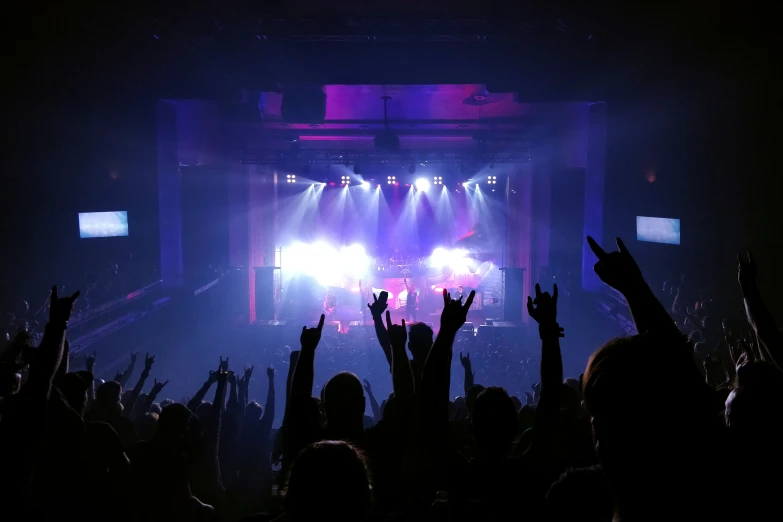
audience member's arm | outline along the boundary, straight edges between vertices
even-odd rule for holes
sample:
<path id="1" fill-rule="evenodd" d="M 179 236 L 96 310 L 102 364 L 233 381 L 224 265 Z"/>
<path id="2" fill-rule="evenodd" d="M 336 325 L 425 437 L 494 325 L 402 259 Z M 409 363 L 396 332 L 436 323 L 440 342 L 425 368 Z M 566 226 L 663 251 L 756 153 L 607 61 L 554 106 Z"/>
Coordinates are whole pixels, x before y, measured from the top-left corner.
<path id="1" fill-rule="evenodd" d="M 314 361 L 315 351 L 320 340 L 325 318 L 322 313 L 318 326 L 315 328 L 309 328 L 303 327 L 302 333 L 300 337 L 301 347 L 301 351 L 294 372 L 291 388 L 291 398 L 295 403 L 312 396 L 312 392 L 314 381 Z"/>
<path id="2" fill-rule="evenodd" d="M 136 385 L 132 391 L 130 396 L 128 399 L 127 404 L 123 404 L 124 408 L 123 412 L 123 416 L 130 417 L 133 411 L 137 400 L 142 391 L 154 362 L 155 355 L 150 356 L 146 353 L 145 360 L 145 367 Z"/>
<path id="3" fill-rule="evenodd" d="M 137 361 L 138 353 L 131 353 L 130 360 L 129 364 L 125 371 L 121 375 L 118 381 L 124 389 L 131 377 L 135 367 Z"/>
<path id="4" fill-rule="evenodd" d="M 392 324 L 390 312 L 386 311 L 386 316 L 388 336 L 392 352 L 392 380 L 395 399 L 400 406 L 397 410 L 407 412 L 411 407 L 415 394 L 415 382 L 411 365 L 406 352 L 407 330 L 404 319 L 400 326 Z M 381 416 L 379 408 L 371 394 L 373 404 L 373 411 L 378 422 Z"/>
<path id="5" fill-rule="evenodd" d="M 475 373 L 472 369 L 472 363 L 469 357 L 469 352 L 463 357 L 461 352 L 460 354 L 460 362 L 463 367 L 464 373 L 463 383 L 463 387 L 464 397 L 467 397 L 469 391 L 475 384 Z"/>
<path id="6" fill-rule="evenodd" d="M 61 358 L 60 363 L 56 372 L 55 377 L 67 374 L 69 372 L 70 354 L 70 346 L 67 338 L 64 338 L 63 343 L 63 350 Z"/>
<path id="7" fill-rule="evenodd" d="M 528 296 L 527 308 L 530 315 L 539 325 L 539 333 L 542 343 L 540 394 L 533 425 L 533 440 L 526 454 L 535 459 L 545 469 L 553 469 L 557 464 L 557 433 L 559 421 L 560 399 L 563 376 L 562 358 L 559 341 L 563 334 L 563 330 L 557 322 L 557 310 L 558 288 L 555 284 L 552 296 L 547 292 L 542 293 L 537 283 L 535 290 L 536 296 L 535 301 Z"/>
<path id="8" fill-rule="evenodd" d="M 190 400 L 187 405 L 188 409 L 192 412 L 195 413 L 198 407 L 200 406 L 213 383 L 217 382 L 217 378 L 218 376 L 217 372 L 210 371 L 209 378 L 201 387 L 197 392 Z"/>
<path id="9" fill-rule="evenodd" d="M 43 407 L 49 396 L 53 379 L 57 370 L 60 366 L 63 353 L 67 324 L 73 309 L 73 304 L 78 297 L 79 291 L 70 297 L 58 298 L 56 286 L 52 290 L 49 321 L 46 326 L 41 344 L 37 351 L 35 361 L 30 365 L 29 376 L 24 388 L 24 392 L 34 399 L 33 404 Z"/>
<path id="10" fill-rule="evenodd" d="M 637 329 L 639 333 L 648 332 L 663 338 L 680 338 L 680 333 L 671 317 L 646 283 L 636 262 L 628 251 L 621 239 L 617 238 L 618 251 L 606 253 L 589 235 L 587 241 L 598 260 L 594 268 L 596 273 L 603 282 L 622 293 L 626 299 Z"/>
<path id="11" fill-rule="evenodd" d="M 372 391 L 370 382 L 366 378 L 363 381 L 363 387 L 369 399 L 370 403 L 371 410 L 373 414 L 373 421 L 377 424 L 381 420 L 381 416 L 380 407 Z"/>
<path id="12" fill-rule="evenodd" d="M 378 298 L 373 293 L 373 304 L 367 304 L 372 316 L 377 339 L 383 351 L 391 370 L 392 361 L 391 346 L 386 328 L 383 322 L 383 313 L 387 310 L 388 304 L 388 292 L 383 291 Z"/>
<path id="13" fill-rule="evenodd" d="M 97 357 L 97 351 L 94 352 L 91 358 L 88 354 L 85 360 L 86 366 L 86 371 L 92 375 L 93 375 L 93 379 L 89 386 L 87 391 L 87 395 L 88 399 L 87 404 L 90 405 L 94 402 L 95 398 L 95 361 Z"/>
<path id="14" fill-rule="evenodd" d="M 150 409 L 155 402 L 157 397 L 165 386 L 167 385 L 169 381 L 162 382 L 158 382 L 157 379 L 154 379 L 154 383 L 152 388 L 148 395 L 144 399 L 143 403 L 140 408 L 138 413 L 139 417 L 140 417 L 149 412 Z"/>
<path id="15" fill-rule="evenodd" d="M 774 318 L 765 304 L 756 283 L 757 269 L 755 262 L 751 254 L 748 254 L 748 262 L 738 255 L 738 279 L 742 292 L 747 317 L 755 332 L 758 340 L 759 349 L 762 359 L 774 364 L 783 371 L 783 336 L 780 332 Z"/>
<path id="16" fill-rule="evenodd" d="M 266 400 L 261 421 L 261 436 L 268 440 L 269 438 L 276 413 L 275 410 L 275 403 L 276 399 L 275 394 L 275 379 L 274 381 L 275 372 L 274 368 L 270 367 L 267 370 L 268 383 Z"/>

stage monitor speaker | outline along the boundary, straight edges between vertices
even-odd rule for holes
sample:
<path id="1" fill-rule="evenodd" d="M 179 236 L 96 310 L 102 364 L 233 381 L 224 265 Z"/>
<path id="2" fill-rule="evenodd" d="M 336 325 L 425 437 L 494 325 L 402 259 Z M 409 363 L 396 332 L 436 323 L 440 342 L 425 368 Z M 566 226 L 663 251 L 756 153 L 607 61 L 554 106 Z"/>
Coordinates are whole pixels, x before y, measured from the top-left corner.
<path id="1" fill-rule="evenodd" d="M 524 297 L 520 291 L 523 287 L 525 268 L 515 268 L 507 267 L 502 269 L 504 272 L 504 321 L 517 322 L 522 322 L 524 306 Z"/>
<path id="2" fill-rule="evenodd" d="M 271 320 L 275 319 L 274 291 L 274 273 L 275 267 L 254 267 L 255 273 L 255 304 L 256 320 Z"/>

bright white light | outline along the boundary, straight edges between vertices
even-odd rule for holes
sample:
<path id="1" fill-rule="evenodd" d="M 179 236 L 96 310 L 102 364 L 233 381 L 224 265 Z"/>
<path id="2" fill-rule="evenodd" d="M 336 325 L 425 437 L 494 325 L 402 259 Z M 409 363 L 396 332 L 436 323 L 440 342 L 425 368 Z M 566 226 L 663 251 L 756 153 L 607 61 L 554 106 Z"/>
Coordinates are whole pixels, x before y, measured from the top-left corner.
<path id="1" fill-rule="evenodd" d="M 363 246 L 358 244 L 337 248 L 323 241 L 311 244 L 295 243 L 283 250 L 282 263 L 282 269 L 285 274 L 292 275 L 306 275 L 314 278 L 318 284 L 325 286 L 340 286 L 345 282 L 352 282 L 362 278 L 370 271 L 371 259 L 367 254 Z"/>
<path id="2" fill-rule="evenodd" d="M 361 187 L 366 190 L 367 190 L 370 188 L 370 184 L 368 181 L 364 181 L 361 183 Z"/>
<path id="3" fill-rule="evenodd" d="M 415 185 L 418 190 L 425 191 L 430 187 L 430 183 L 427 179 L 423 178 L 420 178 L 416 180 Z"/>
<path id="4" fill-rule="evenodd" d="M 443 184 L 443 180 L 441 176 L 435 176 L 433 179 L 433 183 L 436 185 L 441 185 Z"/>
<path id="5" fill-rule="evenodd" d="M 448 268 L 456 275 L 469 273 L 469 264 L 468 251 L 463 249 L 457 249 L 449 250 L 439 247 L 434 250 L 430 258 L 431 265 L 437 268 Z"/>

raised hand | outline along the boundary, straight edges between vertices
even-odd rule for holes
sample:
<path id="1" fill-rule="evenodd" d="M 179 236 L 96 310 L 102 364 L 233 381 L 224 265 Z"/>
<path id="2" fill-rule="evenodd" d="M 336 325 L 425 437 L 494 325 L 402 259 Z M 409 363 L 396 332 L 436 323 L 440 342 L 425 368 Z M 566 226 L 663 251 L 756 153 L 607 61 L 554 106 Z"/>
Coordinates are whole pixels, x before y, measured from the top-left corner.
<path id="1" fill-rule="evenodd" d="M 73 306 L 76 300 L 80 296 L 79 290 L 69 297 L 60 298 L 58 295 L 57 287 L 53 286 L 51 291 L 50 304 L 50 322 L 55 323 L 66 323 L 70 318 L 73 310 Z"/>
<path id="2" fill-rule="evenodd" d="M 117 371 L 113 379 L 113 381 L 118 383 L 121 382 L 121 381 L 123 377 L 123 373 L 119 371 Z"/>
<path id="3" fill-rule="evenodd" d="M 540 284 L 536 284 L 535 289 L 535 299 L 529 296 L 527 302 L 527 307 L 529 315 L 539 324 L 539 328 L 549 329 L 554 328 L 559 337 L 564 337 L 563 329 L 558 326 L 557 319 L 557 310 L 558 288 L 554 284 L 552 296 L 547 292 L 541 292 Z"/>
<path id="4" fill-rule="evenodd" d="M 219 366 L 221 371 L 227 372 L 229 367 L 229 358 L 227 357 L 224 361 L 221 355 Z"/>
<path id="5" fill-rule="evenodd" d="M 557 313 L 558 288 L 556 284 L 553 287 L 553 292 L 551 296 L 548 292 L 541 292 L 540 284 L 535 284 L 535 299 L 528 295 L 527 306 L 529 315 L 540 324 L 547 324 L 556 323 Z"/>
<path id="6" fill-rule="evenodd" d="M 443 293 L 444 306 L 441 318 L 441 329 L 445 329 L 457 332 L 465 323 L 467 318 L 467 314 L 475 297 L 475 291 L 471 291 L 465 303 L 462 303 L 462 297 L 458 300 L 453 300 L 448 292 L 444 288 Z"/>
<path id="7" fill-rule="evenodd" d="M 266 371 L 268 379 L 270 380 L 274 379 L 275 373 L 275 371 L 273 367 L 271 366 L 269 367 L 268 367 Z"/>
<path id="8" fill-rule="evenodd" d="M 151 369 L 155 361 L 155 355 L 150 356 L 149 353 L 146 353 L 145 358 L 145 371 L 149 372 Z"/>
<path id="9" fill-rule="evenodd" d="M 373 318 L 378 318 L 382 317 L 383 312 L 387 310 L 388 304 L 388 292 L 382 291 L 379 298 L 373 292 L 373 303 L 367 305 L 372 314 Z"/>
<path id="10" fill-rule="evenodd" d="M 161 382 L 157 381 L 157 379 L 154 379 L 154 383 L 151 392 L 152 395 L 156 395 L 160 393 L 164 387 L 168 384 L 169 381 Z"/>
<path id="11" fill-rule="evenodd" d="M 134 353 L 133 352 L 130 354 L 131 364 L 134 365 L 135 365 L 136 362 L 138 357 L 138 352 Z"/>
<path id="12" fill-rule="evenodd" d="M 471 367 L 471 362 L 469 358 L 469 352 L 466 352 L 466 356 L 465 354 L 464 358 L 461 351 L 459 355 L 460 358 L 460 362 L 463 367 L 463 368 L 467 369 Z"/>
<path id="13" fill-rule="evenodd" d="M 751 253 L 749 252 L 744 255 L 737 255 L 738 265 L 738 281 L 742 290 L 750 289 L 754 287 L 756 283 L 757 271 L 757 267 L 754 259 Z"/>
<path id="14" fill-rule="evenodd" d="M 400 347 L 404 349 L 407 342 L 407 331 L 404 318 L 401 325 L 396 325 L 392 324 L 390 311 L 386 310 L 386 320 L 389 339 L 390 344 L 394 347 Z"/>
<path id="15" fill-rule="evenodd" d="M 250 365 L 252 366 L 248 368 L 243 368 L 244 372 L 243 373 L 243 378 L 245 382 L 249 383 L 251 379 L 254 368 L 254 365 Z"/>
<path id="16" fill-rule="evenodd" d="M 230 384 L 232 384 L 232 385 L 237 383 L 237 379 L 235 373 L 232 371 L 227 371 L 228 375 L 227 379 Z"/>
<path id="17" fill-rule="evenodd" d="M 304 325 L 300 337 L 300 342 L 303 349 L 308 349 L 315 350 L 320 341 L 325 320 L 325 315 L 321 314 L 319 322 L 317 327 L 307 329 Z"/>
<path id="18" fill-rule="evenodd" d="M 369 394 L 372 394 L 372 391 L 370 383 L 367 379 L 363 379 L 363 387 L 365 391 Z"/>
<path id="19" fill-rule="evenodd" d="M 588 236 L 587 241 L 591 249 L 598 259 L 594 267 L 595 272 L 603 282 L 615 289 L 624 294 L 644 281 L 641 271 L 633 258 L 620 238 L 615 239 L 619 251 L 606 253 L 601 247 L 592 237 Z"/>
<path id="20" fill-rule="evenodd" d="M 94 368 L 96 357 L 97 359 L 97 349 L 93 354 L 92 356 L 88 355 L 86 356 L 86 360 L 85 360 L 88 371 L 90 371 Z"/>

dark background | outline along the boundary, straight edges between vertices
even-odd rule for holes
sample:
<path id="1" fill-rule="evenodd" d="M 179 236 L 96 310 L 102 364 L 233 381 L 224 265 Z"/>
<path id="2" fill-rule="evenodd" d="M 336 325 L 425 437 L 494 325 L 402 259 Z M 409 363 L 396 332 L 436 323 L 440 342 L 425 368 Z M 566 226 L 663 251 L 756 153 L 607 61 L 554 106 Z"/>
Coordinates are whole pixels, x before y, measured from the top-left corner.
<path id="1" fill-rule="evenodd" d="M 772 16 L 749 4 L 724 8 L 697 4 L 619 8 L 606 2 L 556 3 L 537 8 L 532 2 L 493 2 L 484 4 L 489 37 L 481 42 L 426 43 L 374 42 L 304 42 L 289 37 L 298 30 L 294 21 L 265 40 L 254 38 L 252 16 L 242 16 L 242 10 L 265 9 L 264 16 L 285 12 L 283 1 L 256 7 L 237 2 L 207 9 L 196 2 L 180 14 L 171 6 L 163 13 L 144 3 L 84 9 L 58 5 L 28 6 L 4 20 L 4 48 L 10 50 L 3 99 L 4 152 L 0 157 L 0 214 L 2 250 L 0 288 L 4 301 L 37 300 L 30 290 L 66 280 L 76 285 L 86 259 L 96 266 L 130 257 L 152 263 L 158 255 L 154 100 L 161 97 L 233 99 L 240 88 L 268 88 L 280 80 L 326 83 L 485 83 L 495 91 L 520 91 L 524 100 L 598 99 L 608 102 L 608 143 L 605 236 L 635 237 L 635 215 L 681 217 L 683 246 L 633 244 L 644 265 L 662 276 L 687 270 L 703 280 L 733 284 L 737 251 L 752 249 L 761 263 L 762 283 L 781 289 L 779 234 L 781 189 L 774 144 L 779 111 L 776 97 L 780 67 L 771 50 Z M 93 210 L 128 210 L 131 236 L 102 244 L 78 240 L 76 213 Z M 383 14 L 380 19 L 398 19 L 403 30 L 422 31 L 408 11 Z M 516 14 L 532 23 L 530 35 L 510 22 Z M 779 312 L 783 301 L 769 291 L 766 297 Z M 319 22 L 343 27 L 340 17 Z M 567 35 L 557 28 L 556 20 L 566 21 Z M 655 183 L 646 179 L 654 171 Z"/>

